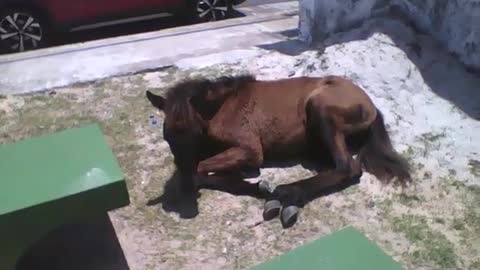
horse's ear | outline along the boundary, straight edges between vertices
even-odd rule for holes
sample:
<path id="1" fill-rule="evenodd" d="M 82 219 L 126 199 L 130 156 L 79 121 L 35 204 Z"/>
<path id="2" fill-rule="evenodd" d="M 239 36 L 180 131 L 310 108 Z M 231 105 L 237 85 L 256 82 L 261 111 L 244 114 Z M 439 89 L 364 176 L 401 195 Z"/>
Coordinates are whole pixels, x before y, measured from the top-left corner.
<path id="1" fill-rule="evenodd" d="M 161 110 L 163 110 L 165 105 L 165 99 L 162 97 L 154 94 L 149 91 L 146 91 L 146 95 L 148 100 L 150 101 L 153 106 Z"/>

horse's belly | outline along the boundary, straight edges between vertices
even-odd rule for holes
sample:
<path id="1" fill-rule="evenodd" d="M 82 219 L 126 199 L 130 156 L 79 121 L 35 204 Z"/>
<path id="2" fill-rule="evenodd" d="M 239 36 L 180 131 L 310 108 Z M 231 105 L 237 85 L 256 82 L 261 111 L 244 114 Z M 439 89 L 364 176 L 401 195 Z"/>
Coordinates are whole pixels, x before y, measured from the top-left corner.
<path id="1" fill-rule="evenodd" d="M 295 158 L 301 156 L 305 154 L 307 150 L 307 146 L 305 134 L 303 129 L 299 130 L 290 130 L 289 134 L 274 134 L 274 132 L 270 133 L 270 136 L 269 136 L 263 140 L 264 155 L 266 160 L 275 160 L 282 159 Z"/>

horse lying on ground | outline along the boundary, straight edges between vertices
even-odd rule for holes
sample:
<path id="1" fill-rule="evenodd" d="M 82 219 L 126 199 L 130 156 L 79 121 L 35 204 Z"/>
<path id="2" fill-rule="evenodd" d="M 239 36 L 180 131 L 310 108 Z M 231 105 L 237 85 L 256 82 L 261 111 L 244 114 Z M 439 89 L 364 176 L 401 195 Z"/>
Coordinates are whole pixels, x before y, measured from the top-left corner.
<path id="1" fill-rule="evenodd" d="M 180 184 L 184 192 L 195 192 L 199 188 L 223 186 L 239 193 L 254 194 L 265 198 L 264 219 L 271 219 L 279 215 L 283 226 L 288 228 L 296 222 L 299 210 L 306 202 L 330 188 L 358 181 L 362 174 L 362 168 L 382 180 L 389 180 L 395 177 L 403 183 L 410 180 L 409 165 L 393 148 L 381 113 L 362 89 L 346 78 L 333 76 L 319 78 L 307 77 L 293 78 L 270 81 L 260 81 L 249 75 L 222 77 L 215 80 L 203 79 L 194 79 L 181 82 L 170 89 L 166 98 L 145 92 L 152 105 L 165 112 L 164 139 L 169 143 L 177 169 L 181 176 Z M 330 164 L 328 168 L 309 178 L 289 184 L 280 185 L 274 188 L 263 181 L 256 184 L 243 181 L 242 170 L 250 168 L 258 169 L 268 161 L 283 161 L 301 157 L 307 157 L 319 163 Z"/>

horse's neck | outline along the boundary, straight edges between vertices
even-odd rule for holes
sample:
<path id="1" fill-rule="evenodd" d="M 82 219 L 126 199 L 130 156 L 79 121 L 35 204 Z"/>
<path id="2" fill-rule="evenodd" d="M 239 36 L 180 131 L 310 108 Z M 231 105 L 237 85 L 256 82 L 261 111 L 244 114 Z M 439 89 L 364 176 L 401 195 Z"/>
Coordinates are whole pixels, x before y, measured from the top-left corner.
<path id="1" fill-rule="evenodd" d="M 208 121 L 214 117 L 217 113 L 223 104 L 224 101 L 217 100 L 217 101 L 204 102 L 196 107 L 197 112 L 198 112 L 205 121 Z"/>
<path id="2" fill-rule="evenodd" d="M 215 116 L 215 115 L 220 109 L 223 105 L 234 93 L 233 89 L 232 91 L 219 91 L 205 96 L 194 105 L 196 109 L 205 120 L 209 120 Z"/>

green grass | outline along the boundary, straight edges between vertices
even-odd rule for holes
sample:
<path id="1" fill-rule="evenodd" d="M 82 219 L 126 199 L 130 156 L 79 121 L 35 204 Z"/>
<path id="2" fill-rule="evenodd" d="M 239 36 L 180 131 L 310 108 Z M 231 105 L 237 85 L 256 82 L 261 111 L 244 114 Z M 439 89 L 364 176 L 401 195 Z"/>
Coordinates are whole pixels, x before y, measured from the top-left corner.
<path id="1" fill-rule="evenodd" d="M 413 195 L 402 193 L 398 195 L 398 201 L 403 204 L 408 206 L 412 206 L 426 200 L 420 195 L 413 194 L 415 195 Z"/>
<path id="2" fill-rule="evenodd" d="M 469 169 L 471 174 L 477 177 L 480 177 L 480 161 L 476 160 L 470 159 L 468 165 L 469 163 Z"/>
<path id="3" fill-rule="evenodd" d="M 423 217 L 411 215 L 403 215 L 401 218 L 397 217 L 393 219 L 393 227 L 394 231 L 404 233 L 407 239 L 415 245 L 418 249 L 411 253 L 411 258 L 415 265 L 428 265 L 432 263 L 439 267 L 438 269 L 457 269 L 457 256 L 454 251 L 454 245 L 447 239 L 443 233 L 434 230 L 430 228 L 425 218 Z"/>

